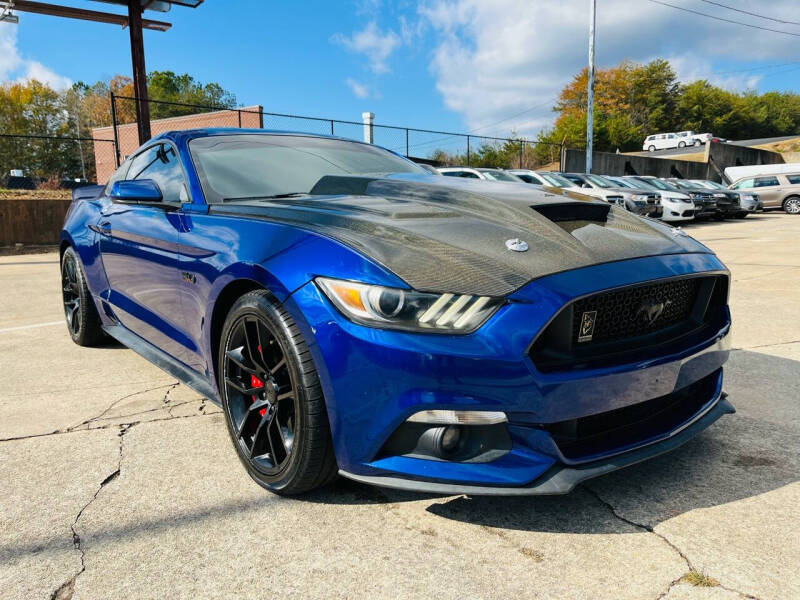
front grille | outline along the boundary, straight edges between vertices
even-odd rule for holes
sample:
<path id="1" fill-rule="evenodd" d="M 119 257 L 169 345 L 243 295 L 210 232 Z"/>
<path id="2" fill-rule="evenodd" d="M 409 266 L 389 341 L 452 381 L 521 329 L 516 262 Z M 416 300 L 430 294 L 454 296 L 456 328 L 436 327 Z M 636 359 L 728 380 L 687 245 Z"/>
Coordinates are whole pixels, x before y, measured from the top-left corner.
<path id="1" fill-rule="evenodd" d="M 670 432 L 691 420 L 713 400 L 719 388 L 720 369 L 692 384 L 670 394 L 629 406 L 581 418 L 540 426 L 549 432 L 559 450 L 565 458 L 578 463 L 639 445 Z"/>
<path id="2" fill-rule="evenodd" d="M 698 278 L 692 278 L 665 282 L 653 285 L 633 287 L 613 292 L 599 294 L 582 299 L 574 303 L 574 316 L 572 330 L 572 341 L 578 343 L 615 341 L 624 338 L 629 338 L 669 327 L 687 318 L 696 299 L 699 282 Z M 594 320 L 594 324 L 589 335 L 587 321 L 588 317 Z M 585 324 L 587 328 L 583 335 L 581 329 Z"/>
<path id="3" fill-rule="evenodd" d="M 702 275 L 661 280 L 653 283 L 626 287 L 599 293 L 579 299 L 565 306 L 550 322 L 531 345 L 529 354 L 535 366 L 542 372 L 548 372 L 603 367 L 665 355 L 704 341 L 728 322 L 727 301 L 728 279 L 727 275 Z"/>

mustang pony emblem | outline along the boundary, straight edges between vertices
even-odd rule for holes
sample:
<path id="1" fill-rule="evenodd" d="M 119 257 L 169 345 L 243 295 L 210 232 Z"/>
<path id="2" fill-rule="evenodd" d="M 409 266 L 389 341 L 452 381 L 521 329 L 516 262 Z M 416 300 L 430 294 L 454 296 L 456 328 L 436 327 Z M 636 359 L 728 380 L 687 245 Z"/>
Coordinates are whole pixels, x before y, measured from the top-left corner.
<path id="1" fill-rule="evenodd" d="M 592 339 L 596 321 L 596 317 L 597 311 L 587 311 L 582 313 L 581 321 L 578 334 L 577 342 L 584 342 L 589 341 Z"/>
<path id="2" fill-rule="evenodd" d="M 647 325 L 652 325 L 661 315 L 666 308 L 672 304 L 672 300 L 666 300 L 661 302 L 649 301 L 644 301 L 637 311 L 636 315 L 638 319 L 641 316 L 644 321 Z"/>

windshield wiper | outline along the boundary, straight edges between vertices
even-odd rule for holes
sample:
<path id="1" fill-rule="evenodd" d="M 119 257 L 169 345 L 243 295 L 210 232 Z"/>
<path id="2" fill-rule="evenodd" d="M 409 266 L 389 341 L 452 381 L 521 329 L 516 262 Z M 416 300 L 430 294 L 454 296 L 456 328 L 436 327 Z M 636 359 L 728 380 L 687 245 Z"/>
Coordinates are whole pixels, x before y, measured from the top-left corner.
<path id="1" fill-rule="evenodd" d="M 286 193 L 270 195 L 261 195 L 255 196 L 239 197 L 223 198 L 222 201 L 225 202 L 237 201 L 254 200 L 270 199 L 285 198 L 293 197 L 302 196 L 308 195 L 308 192 L 292 192 L 290 193 Z"/>

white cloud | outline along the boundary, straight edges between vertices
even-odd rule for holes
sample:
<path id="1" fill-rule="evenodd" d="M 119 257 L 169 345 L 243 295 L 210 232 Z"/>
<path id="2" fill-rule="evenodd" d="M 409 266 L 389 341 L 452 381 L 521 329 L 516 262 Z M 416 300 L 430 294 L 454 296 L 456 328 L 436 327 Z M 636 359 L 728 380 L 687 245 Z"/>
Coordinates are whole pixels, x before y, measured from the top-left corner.
<path id="1" fill-rule="evenodd" d="M 72 83 L 70 79 L 59 75 L 38 61 L 26 58 L 21 55 L 17 47 L 17 25 L 5 23 L 0 23 L 0 82 L 12 81 L 26 81 L 35 79 L 52 87 L 59 90 L 69 87 Z"/>
<path id="2" fill-rule="evenodd" d="M 463 115 L 469 129 L 480 128 L 479 133 L 505 135 L 512 129 L 530 135 L 553 120 L 551 107 L 560 90 L 587 61 L 588 29 L 588 3 L 584 0 L 560 0 L 556 2 L 531 2 L 527 0 L 429 0 L 419 8 L 420 19 L 433 30 L 434 46 L 430 67 L 446 106 Z M 611 66 L 626 58 L 642 63 L 657 57 L 669 58 L 682 81 L 703 77 L 719 85 L 739 90 L 750 88 L 758 83 L 764 71 L 718 74 L 714 71 L 734 71 L 736 63 L 762 61 L 782 63 L 796 54 L 797 37 L 751 29 L 698 16 L 645 1 L 605 0 L 598 4 L 596 46 L 598 67 Z M 769 3 L 769 13 L 789 18 L 800 17 L 800 10 L 794 0 L 775 0 Z M 721 61 L 735 65 L 724 70 L 714 65 Z M 495 125 L 490 125 L 519 113 L 523 113 Z M 790 27 L 775 25 L 776 30 Z"/>
<path id="3" fill-rule="evenodd" d="M 377 74 L 391 72 L 387 61 L 396 48 L 400 45 L 402 41 L 399 35 L 392 30 L 381 31 L 375 21 L 371 21 L 363 30 L 355 32 L 349 37 L 339 33 L 333 35 L 331 39 L 336 43 L 340 44 L 352 52 L 363 54 L 367 58 L 370 69 Z"/>
<path id="4" fill-rule="evenodd" d="M 351 78 L 347 78 L 346 83 L 356 97 L 360 99 L 365 99 L 370 97 L 370 91 L 367 85 L 361 83 Z"/>

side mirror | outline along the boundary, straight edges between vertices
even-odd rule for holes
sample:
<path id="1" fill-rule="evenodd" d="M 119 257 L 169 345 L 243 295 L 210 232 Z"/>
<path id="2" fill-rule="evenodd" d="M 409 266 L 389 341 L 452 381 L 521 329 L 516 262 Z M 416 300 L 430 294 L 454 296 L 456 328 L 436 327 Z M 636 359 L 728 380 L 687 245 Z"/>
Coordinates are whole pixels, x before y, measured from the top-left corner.
<path id="1" fill-rule="evenodd" d="M 133 203 L 140 202 L 157 203 L 163 201 L 163 197 L 160 189 L 157 183 L 151 179 L 143 179 L 139 180 L 122 180 L 114 182 L 111 187 L 110 196 L 114 201 Z"/>

